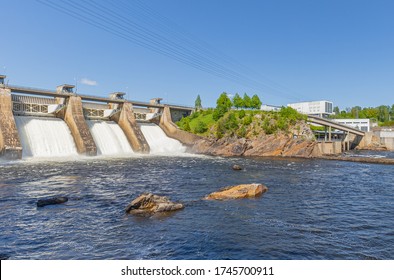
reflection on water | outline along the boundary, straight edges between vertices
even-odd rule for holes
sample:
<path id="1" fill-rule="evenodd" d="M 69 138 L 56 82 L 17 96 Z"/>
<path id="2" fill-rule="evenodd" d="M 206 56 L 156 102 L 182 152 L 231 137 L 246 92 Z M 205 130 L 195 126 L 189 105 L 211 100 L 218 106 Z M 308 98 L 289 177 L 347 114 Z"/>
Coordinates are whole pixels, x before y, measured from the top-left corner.
<path id="1" fill-rule="evenodd" d="M 134 156 L 129 159 L 106 159 L 100 158 L 72 160 L 63 162 L 27 161 L 0 163 L 0 254 L 9 256 L 13 259 L 392 259 L 394 255 L 394 221 L 392 217 L 394 210 L 393 166 L 316 160 L 290 159 L 272 159 L 193 157 L 170 157 Z M 185 209 L 167 216 L 136 217 L 123 213 L 126 206 L 133 198 L 144 192 L 153 192 L 185 203 Z M 207 201 L 200 199 L 207 194 L 224 186 L 252 182 L 264 183 L 270 190 L 259 199 L 228 201 Z M 65 204 L 37 208 L 36 203 L 38 199 L 50 196 L 67 196 L 70 200 Z M 237 173 L 231 169 L 232 164 L 241 164 L 245 169 Z"/>

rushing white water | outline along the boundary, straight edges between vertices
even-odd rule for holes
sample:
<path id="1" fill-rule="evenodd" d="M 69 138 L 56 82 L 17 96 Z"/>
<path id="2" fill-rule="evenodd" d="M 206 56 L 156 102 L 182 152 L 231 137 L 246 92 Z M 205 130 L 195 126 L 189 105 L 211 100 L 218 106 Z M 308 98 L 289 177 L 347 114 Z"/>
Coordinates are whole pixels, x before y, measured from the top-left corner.
<path id="1" fill-rule="evenodd" d="M 30 117 L 26 116 L 15 116 L 16 123 L 23 150 L 23 157 L 66 157 L 78 155 L 74 140 L 67 125 L 63 120 L 56 118 Z"/>
<path id="2" fill-rule="evenodd" d="M 110 121 L 88 120 L 87 123 L 90 129 L 92 135 L 96 144 L 99 155 L 125 155 L 133 153 L 133 151 L 124 133 L 117 123 Z"/>
<path id="3" fill-rule="evenodd" d="M 179 141 L 168 137 L 164 132 L 158 125 L 154 124 L 146 123 L 141 123 L 140 127 L 150 147 L 150 154 L 171 154 L 184 153 L 186 149 Z"/>

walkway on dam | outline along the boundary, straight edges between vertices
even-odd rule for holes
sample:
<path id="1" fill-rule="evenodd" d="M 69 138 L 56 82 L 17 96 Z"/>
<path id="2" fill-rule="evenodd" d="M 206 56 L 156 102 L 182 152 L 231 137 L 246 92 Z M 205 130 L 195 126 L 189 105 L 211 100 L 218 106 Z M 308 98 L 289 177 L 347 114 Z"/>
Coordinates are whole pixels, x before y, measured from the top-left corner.
<path id="1" fill-rule="evenodd" d="M 147 102 L 134 101 L 122 99 L 111 99 L 109 98 L 78 94 L 65 92 L 66 91 L 60 92 L 48 90 L 32 88 L 28 87 L 24 87 L 12 85 L 3 85 L 4 88 L 12 91 L 10 92 L 17 93 L 45 96 L 65 98 L 72 96 L 79 96 L 83 100 L 98 102 L 111 103 L 123 103 L 128 102 L 135 106 L 141 107 L 162 108 L 166 106 L 170 107 L 172 109 L 189 111 L 193 111 L 195 108 L 191 107 L 179 105 L 163 104 L 154 104 Z"/>

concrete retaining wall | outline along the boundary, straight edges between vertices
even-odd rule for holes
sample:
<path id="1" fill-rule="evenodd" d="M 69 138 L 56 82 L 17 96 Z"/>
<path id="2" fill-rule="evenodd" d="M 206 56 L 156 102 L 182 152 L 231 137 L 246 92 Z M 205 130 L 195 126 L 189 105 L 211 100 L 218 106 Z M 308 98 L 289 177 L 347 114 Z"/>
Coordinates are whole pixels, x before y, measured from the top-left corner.
<path id="1" fill-rule="evenodd" d="M 10 90 L 4 89 L 0 89 L 0 157 L 3 157 L 7 159 L 18 159 L 22 158 L 22 148 L 12 110 L 12 103 L 11 94 Z"/>
<path id="2" fill-rule="evenodd" d="M 74 139 L 77 149 L 78 153 L 90 156 L 94 156 L 97 155 L 97 148 L 88 126 L 86 123 L 83 113 L 83 109 L 82 104 L 81 97 L 76 96 L 72 96 L 66 99 L 66 109 L 62 112 L 60 112 L 57 116 L 61 118 L 65 121 L 69 128 Z"/>
<path id="3" fill-rule="evenodd" d="M 145 153 L 149 153 L 150 149 L 148 144 L 139 126 L 138 125 L 134 116 L 133 108 L 131 103 L 123 103 L 120 114 L 117 114 L 112 117 L 111 120 L 115 121 L 121 128 L 125 134 L 134 152 Z"/>
<path id="4" fill-rule="evenodd" d="M 173 122 L 171 116 L 170 108 L 166 106 L 164 108 L 162 116 L 161 116 L 159 125 L 163 130 L 166 134 L 167 136 L 175 139 L 188 146 L 191 146 L 199 140 L 204 139 L 201 137 L 193 134 L 179 129 Z"/>
<path id="5" fill-rule="evenodd" d="M 321 154 L 326 155 L 338 154 L 342 153 L 342 143 L 338 141 L 334 141 L 336 142 L 320 142 L 318 143 L 318 147 L 321 153 Z"/>
<path id="6" fill-rule="evenodd" d="M 389 150 L 394 151 L 394 138 L 390 137 L 384 137 L 380 138 L 380 140 L 381 144 L 385 145 L 385 147 Z"/>

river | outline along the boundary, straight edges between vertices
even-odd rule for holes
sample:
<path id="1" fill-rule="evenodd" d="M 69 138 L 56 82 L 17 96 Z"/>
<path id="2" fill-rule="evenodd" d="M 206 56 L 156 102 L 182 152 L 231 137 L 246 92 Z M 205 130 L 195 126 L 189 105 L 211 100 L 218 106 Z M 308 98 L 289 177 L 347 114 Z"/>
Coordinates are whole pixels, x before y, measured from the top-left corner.
<path id="1" fill-rule="evenodd" d="M 64 161 L 42 161 L 28 160 L 0 163 L 0 254 L 11 259 L 394 259 L 394 169 L 392 165 L 365 164 L 349 162 L 319 160 L 264 158 L 229 158 L 198 156 L 135 156 L 128 158 L 109 158 L 71 159 Z M 143 192 L 152 192 L 185 203 L 185 209 L 168 215 L 145 217 L 136 217 L 125 213 L 125 208 L 130 201 Z M 201 200 L 204 196 L 225 186 L 255 182 L 264 184 L 270 189 L 262 197 L 255 199 L 220 201 Z M 67 196 L 70 200 L 65 204 L 36 208 L 37 199 L 50 196 Z M 230 168 L 234 163 L 244 167 L 243 171 L 234 171 Z M 386 153 L 389 158 L 393 153 Z"/>

